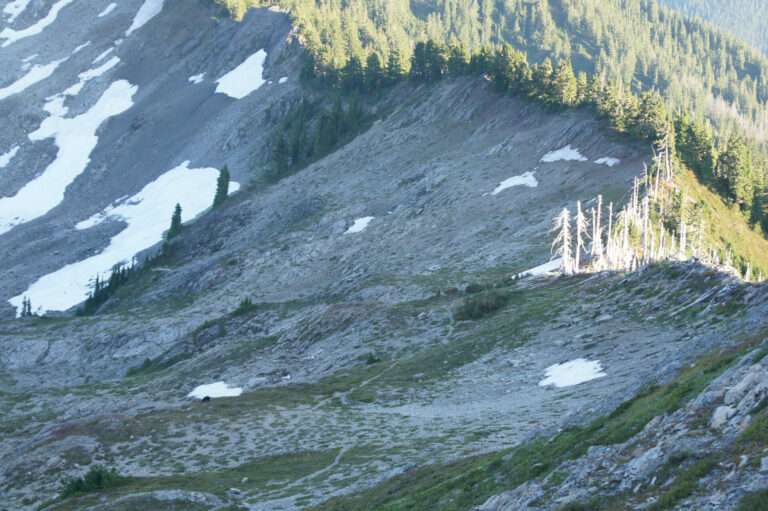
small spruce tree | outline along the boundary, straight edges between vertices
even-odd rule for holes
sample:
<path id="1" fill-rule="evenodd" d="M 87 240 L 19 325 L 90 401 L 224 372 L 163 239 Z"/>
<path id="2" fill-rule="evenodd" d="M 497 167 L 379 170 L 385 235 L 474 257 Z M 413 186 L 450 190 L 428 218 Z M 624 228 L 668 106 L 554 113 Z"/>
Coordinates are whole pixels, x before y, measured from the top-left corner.
<path id="1" fill-rule="evenodd" d="M 181 214 L 182 210 L 181 206 L 177 203 L 174 210 L 171 221 L 171 224 L 167 234 L 167 239 L 170 239 L 176 236 L 180 233 L 182 224 Z"/>
<path id="2" fill-rule="evenodd" d="M 213 203 L 214 206 L 218 206 L 226 200 L 228 196 L 229 185 L 230 179 L 230 174 L 226 163 L 220 171 L 219 176 L 217 180 L 217 186 L 215 195 Z"/>

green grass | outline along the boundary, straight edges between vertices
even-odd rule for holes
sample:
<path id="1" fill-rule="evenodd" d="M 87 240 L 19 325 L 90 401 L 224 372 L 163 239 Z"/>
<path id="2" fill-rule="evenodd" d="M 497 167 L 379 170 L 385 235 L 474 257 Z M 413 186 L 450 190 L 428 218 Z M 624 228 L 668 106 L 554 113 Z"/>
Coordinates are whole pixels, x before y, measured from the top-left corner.
<path id="1" fill-rule="evenodd" d="M 738 504 L 737 511 L 768 511 L 768 487 L 748 494 L 741 498 Z"/>
<path id="2" fill-rule="evenodd" d="M 213 471 L 151 477 L 128 477 L 122 478 L 119 486 L 99 492 L 99 495 L 112 499 L 125 495 L 163 490 L 183 490 L 210 493 L 225 498 L 230 488 L 237 488 L 243 491 L 263 491 L 278 482 L 293 481 L 312 474 L 332 464 L 339 451 L 338 449 L 320 451 L 304 451 L 259 458 L 236 467 Z M 94 501 L 95 497 L 65 498 L 53 508 L 60 511 L 80 509 Z"/>
<path id="3" fill-rule="evenodd" d="M 639 432 L 654 416 L 674 412 L 695 396 L 714 378 L 733 363 L 750 346 L 754 346 L 753 341 L 733 349 L 703 358 L 673 381 L 660 387 L 648 387 L 608 415 L 597 419 L 587 426 L 570 428 L 550 438 L 539 438 L 514 449 L 465 458 L 445 464 L 418 468 L 354 495 L 333 498 L 311 509 L 318 510 L 357 510 L 370 509 L 393 510 L 464 510 L 480 504 L 490 496 L 515 487 L 527 481 L 541 478 L 550 473 L 563 461 L 577 458 L 585 454 L 590 446 L 618 444 L 627 441 Z M 687 492 L 692 492 L 698 479 L 712 468 L 710 461 L 701 460 L 690 467 L 668 493 L 665 502 L 674 502 Z"/>
<path id="4" fill-rule="evenodd" d="M 713 458 L 708 457 L 696 461 L 688 468 L 678 475 L 673 485 L 661 495 L 658 501 L 651 505 L 648 509 L 652 511 L 671 509 L 679 502 L 692 495 L 698 485 L 698 481 L 712 470 L 718 464 Z"/>

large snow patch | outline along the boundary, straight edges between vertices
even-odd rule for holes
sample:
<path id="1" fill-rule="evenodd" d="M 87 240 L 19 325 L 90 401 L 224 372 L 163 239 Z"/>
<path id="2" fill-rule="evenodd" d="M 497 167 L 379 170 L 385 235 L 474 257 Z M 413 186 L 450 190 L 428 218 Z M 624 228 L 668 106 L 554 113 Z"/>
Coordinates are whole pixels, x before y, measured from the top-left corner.
<path id="1" fill-rule="evenodd" d="M 4 99 L 15 94 L 22 92 L 32 85 L 41 81 L 49 77 L 65 59 L 61 59 L 45 65 L 36 65 L 31 68 L 29 72 L 7 87 L 0 89 L 0 100 Z"/>
<path id="2" fill-rule="evenodd" d="M 235 99 L 241 99 L 245 97 L 262 86 L 266 82 L 263 78 L 264 64 L 267 54 L 262 48 L 255 53 L 234 69 L 217 80 L 216 93 L 223 93 Z"/>
<path id="3" fill-rule="evenodd" d="M 29 297 L 36 311 L 40 307 L 42 312 L 54 310 L 66 310 L 82 302 L 90 292 L 89 281 L 97 275 L 107 278 L 116 264 L 129 261 L 135 254 L 154 245 L 163 239 L 163 234 L 168 227 L 175 203 L 179 203 L 182 208 L 182 221 L 191 220 L 209 207 L 213 202 L 219 170 L 212 168 L 190 169 L 188 161 L 162 175 L 147 185 L 138 193 L 77 224 L 75 229 L 82 230 L 96 226 L 108 219 L 119 220 L 127 224 L 125 229 L 112 238 L 108 246 L 100 253 L 84 260 L 68 265 L 53 273 L 43 276 L 24 293 L 9 300 L 15 307 L 20 307 L 23 296 Z M 230 193 L 239 189 L 239 183 L 232 182 L 229 189 Z"/>
<path id="4" fill-rule="evenodd" d="M 371 221 L 375 218 L 371 216 L 360 218 L 354 221 L 353 225 L 349 227 L 345 234 L 359 233 L 366 229 Z"/>
<path id="5" fill-rule="evenodd" d="M 619 164 L 620 160 L 616 158 L 610 157 L 603 157 L 594 161 L 594 163 L 600 165 L 600 164 L 612 167 Z"/>
<path id="6" fill-rule="evenodd" d="M 8 151 L 0 156 L 0 168 L 6 167 L 15 156 L 19 150 L 19 146 L 15 145 Z"/>
<path id="7" fill-rule="evenodd" d="M 137 13 L 132 23 L 132 24 L 126 32 L 126 36 L 139 29 L 154 17 L 162 11 L 164 0 L 145 0 L 145 1 Z"/>
<path id="8" fill-rule="evenodd" d="M 15 42 L 24 38 L 39 34 L 48 26 L 54 22 L 58 15 L 59 11 L 67 5 L 75 0 L 60 0 L 53 5 L 47 15 L 28 28 L 17 31 L 7 27 L 0 33 L 0 38 L 7 39 L 1 46 L 6 47 Z"/>
<path id="9" fill-rule="evenodd" d="M 41 124 L 40 128 L 29 135 L 29 140 L 36 141 L 52 137 L 59 149 L 56 159 L 38 176 L 27 184 L 12 197 L 0 198 L 0 234 L 6 232 L 15 226 L 42 216 L 62 202 L 67 186 L 84 171 L 90 161 L 90 154 L 98 143 L 97 129 L 108 118 L 119 114 L 127 110 L 133 105 L 132 98 L 138 88 L 123 79 L 111 84 L 94 106 L 84 113 L 74 118 L 66 118 L 56 115 L 46 118 Z"/>
<path id="10" fill-rule="evenodd" d="M 592 361 L 580 358 L 561 364 L 556 364 L 548 367 L 545 372 L 545 378 L 538 384 L 541 386 L 553 385 L 557 387 L 565 387 L 572 386 L 606 376 L 606 373 L 602 372 L 602 368 L 599 361 Z"/>
<path id="11" fill-rule="evenodd" d="M 492 193 L 492 195 L 496 195 L 506 189 L 517 186 L 537 187 L 538 183 L 534 176 L 534 172 L 530 171 L 520 175 L 511 177 L 501 182 Z"/>
<path id="12" fill-rule="evenodd" d="M 587 161 L 587 158 L 580 153 L 578 149 L 574 148 L 573 149 L 570 144 L 563 148 L 548 153 L 543 156 L 540 161 L 543 162 L 550 163 L 560 161 Z"/>
<path id="13" fill-rule="evenodd" d="M 518 274 L 517 275 L 518 278 L 529 276 L 539 276 L 558 271 L 561 267 L 562 263 L 562 258 L 557 258 L 548 262 L 525 271 Z"/>
<path id="14" fill-rule="evenodd" d="M 241 395 L 243 389 L 240 387 L 229 387 L 224 381 L 220 381 L 210 384 L 200 385 L 188 394 L 188 397 L 192 397 L 200 399 L 207 397 L 213 398 L 224 397 L 236 397 Z"/>
<path id="15" fill-rule="evenodd" d="M 103 17 L 108 15 L 113 10 L 117 7 L 117 3 L 110 3 L 103 11 L 98 14 L 98 17 Z"/>
<path id="16" fill-rule="evenodd" d="M 31 0 L 14 0 L 6 5 L 3 10 L 4 14 L 9 15 L 8 23 L 9 25 L 14 22 L 17 17 L 25 11 L 27 7 Z"/>

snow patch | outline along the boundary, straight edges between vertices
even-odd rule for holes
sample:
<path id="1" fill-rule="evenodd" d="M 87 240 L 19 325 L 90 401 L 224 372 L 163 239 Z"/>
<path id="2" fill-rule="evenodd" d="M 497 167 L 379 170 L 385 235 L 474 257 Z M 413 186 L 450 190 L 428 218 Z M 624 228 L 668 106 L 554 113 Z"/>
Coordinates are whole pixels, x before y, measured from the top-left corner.
<path id="1" fill-rule="evenodd" d="M 614 167 L 614 166 L 619 164 L 620 160 L 616 158 L 608 157 L 603 157 L 594 161 L 594 163 L 599 165 L 601 164 L 606 165 L 610 167 Z"/>
<path id="2" fill-rule="evenodd" d="M 79 74 L 78 77 L 81 82 L 86 82 L 94 78 L 101 76 L 109 70 L 114 67 L 122 61 L 117 57 L 113 57 L 102 65 L 97 68 L 92 69 Z"/>
<path id="3" fill-rule="evenodd" d="M 58 93 L 57 95 L 47 98 L 47 102 L 43 107 L 44 110 L 53 116 L 64 117 L 68 112 L 68 108 L 64 106 L 65 96 Z"/>
<path id="4" fill-rule="evenodd" d="M 145 0 L 145 1 L 137 13 L 132 24 L 126 32 L 125 35 L 127 36 L 144 25 L 162 11 L 164 0 Z"/>
<path id="5" fill-rule="evenodd" d="M 279 84 L 282 84 L 288 81 L 288 77 L 281 77 L 278 81 Z"/>
<path id="6" fill-rule="evenodd" d="M 556 151 L 552 151 L 543 156 L 540 161 L 550 163 L 560 161 L 587 161 L 587 158 L 582 155 L 576 148 L 571 148 L 570 144 Z"/>
<path id="7" fill-rule="evenodd" d="M 23 63 L 27 63 L 35 59 L 35 58 L 40 54 L 36 53 L 32 55 L 27 57 L 22 60 Z"/>
<path id="8" fill-rule="evenodd" d="M 25 11 L 27 7 L 31 0 L 14 0 L 6 5 L 3 10 L 4 14 L 9 15 L 8 23 L 9 25 L 14 22 L 17 17 Z"/>
<path id="9" fill-rule="evenodd" d="M 517 186 L 537 187 L 538 183 L 534 176 L 534 172 L 530 171 L 518 176 L 514 176 L 503 181 L 499 185 L 492 193 L 492 195 L 496 195 L 506 189 Z"/>
<path id="10" fill-rule="evenodd" d="M 557 258 L 538 266 L 517 274 L 517 277 L 520 278 L 528 276 L 538 276 L 558 271 L 562 264 L 562 258 Z"/>
<path id="11" fill-rule="evenodd" d="M 205 397 L 213 398 L 224 397 L 236 397 L 241 395 L 243 390 L 241 387 L 230 387 L 224 382 L 221 381 L 210 384 L 200 385 L 186 396 L 201 399 Z"/>
<path id="12" fill-rule="evenodd" d="M 354 221 L 353 225 L 349 227 L 345 234 L 359 233 L 366 229 L 371 221 L 375 218 L 371 216 L 360 218 Z"/>
<path id="13" fill-rule="evenodd" d="M 49 77 L 65 59 L 54 61 L 46 65 L 35 65 L 29 72 L 12 84 L 0 90 L 0 100 L 4 99 L 12 95 L 22 92 L 30 86 L 43 80 Z"/>
<path id="14" fill-rule="evenodd" d="M 106 16 L 110 13 L 117 7 L 117 3 L 110 3 L 102 12 L 98 14 L 98 17 L 102 17 Z"/>
<path id="15" fill-rule="evenodd" d="M 103 52 L 92 61 L 92 64 L 95 64 L 102 60 L 114 50 L 114 47 L 110 47 L 110 48 L 106 50 Z"/>
<path id="16" fill-rule="evenodd" d="M 0 156 L 0 168 L 5 168 L 15 156 L 19 150 L 19 146 L 17 145 L 12 147 L 9 151 L 1 155 Z"/>
<path id="17" fill-rule="evenodd" d="M 73 55 L 77 53 L 83 49 L 91 45 L 91 41 L 87 41 L 87 42 L 80 45 L 73 50 Z"/>
<path id="18" fill-rule="evenodd" d="M 137 253 L 154 245 L 162 240 L 175 204 L 179 203 L 182 208 L 182 221 L 191 220 L 211 206 L 214 197 L 219 171 L 213 168 L 190 169 L 187 161 L 179 166 L 163 174 L 132 197 L 123 198 L 99 213 L 77 224 L 74 228 L 81 230 L 91 228 L 107 220 L 124 222 L 126 227 L 111 239 L 107 247 L 97 254 L 84 260 L 70 264 L 37 280 L 27 291 L 8 301 L 19 309 L 24 295 L 31 300 L 35 308 L 40 307 L 42 311 L 66 310 L 82 302 L 90 291 L 89 280 L 98 275 L 107 280 L 114 265 L 129 260 Z M 231 181 L 229 193 L 239 190 L 239 184 Z"/>
<path id="19" fill-rule="evenodd" d="M 227 73 L 215 82 L 218 84 L 215 93 L 223 93 L 235 99 L 241 99 L 245 97 L 262 86 L 266 82 L 263 78 L 264 64 L 267 54 L 262 48 L 231 71 Z"/>
<path id="20" fill-rule="evenodd" d="M 75 0 L 60 0 L 53 5 L 47 15 L 28 28 L 17 31 L 7 27 L 0 33 L 0 38 L 7 39 L 1 46 L 6 47 L 15 42 L 21 39 L 39 34 L 48 26 L 54 22 L 58 15 L 59 11 Z"/>
<path id="21" fill-rule="evenodd" d="M 561 364 L 556 364 L 548 367 L 545 372 L 545 378 L 539 382 L 539 386 L 553 385 L 558 388 L 572 386 L 599 378 L 607 376 L 602 370 L 600 362 L 580 358 Z"/>
<path id="22" fill-rule="evenodd" d="M 138 88 L 123 79 L 111 84 L 94 106 L 84 113 L 76 117 L 67 119 L 57 115 L 46 118 L 37 130 L 29 135 L 29 139 L 33 141 L 53 138 L 59 149 L 56 159 L 38 176 L 27 184 L 12 197 L 0 198 L 0 234 L 6 232 L 15 226 L 42 216 L 62 202 L 67 186 L 84 171 L 90 161 L 90 154 L 98 143 L 97 128 L 108 118 L 124 112 L 133 105 L 132 98 Z"/>
<path id="23" fill-rule="evenodd" d="M 198 84 L 202 82 L 204 78 L 205 74 L 206 73 L 199 73 L 201 74 L 194 75 L 190 77 L 189 77 L 188 81 L 193 83 L 194 84 Z"/>

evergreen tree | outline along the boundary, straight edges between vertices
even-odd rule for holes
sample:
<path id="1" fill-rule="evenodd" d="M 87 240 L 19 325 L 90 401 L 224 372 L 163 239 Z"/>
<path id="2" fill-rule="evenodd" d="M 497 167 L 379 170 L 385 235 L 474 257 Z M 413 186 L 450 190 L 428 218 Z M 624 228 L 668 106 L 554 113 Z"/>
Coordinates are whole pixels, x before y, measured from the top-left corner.
<path id="1" fill-rule="evenodd" d="M 368 92 L 375 92 L 382 86 L 385 81 L 385 75 L 379 55 L 375 52 L 372 52 L 368 57 L 366 61 L 365 76 L 365 85 Z"/>
<path id="2" fill-rule="evenodd" d="M 213 203 L 214 207 L 219 205 L 227 199 L 228 195 L 230 180 L 230 174 L 226 163 L 220 170 L 219 175 L 217 180 L 217 184 L 216 191 Z"/>
<path id="3" fill-rule="evenodd" d="M 170 239 L 176 236 L 180 233 L 182 226 L 182 219 L 181 215 L 182 211 L 181 205 L 177 203 L 174 209 L 171 220 L 171 224 L 169 229 L 167 233 L 167 239 L 171 240 Z M 98 279 L 97 281 L 97 292 L 98 290 Z"/>
<path id="4" fill-rule="evenodd" d="M 402 53 L 396 50 L 390 53 L 388 59 L 386 73 L 386 81 L 388 85 L 393 85 L 402 81 L 407 77 L 408 73 L 407 65 Z"/>

